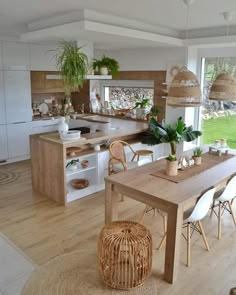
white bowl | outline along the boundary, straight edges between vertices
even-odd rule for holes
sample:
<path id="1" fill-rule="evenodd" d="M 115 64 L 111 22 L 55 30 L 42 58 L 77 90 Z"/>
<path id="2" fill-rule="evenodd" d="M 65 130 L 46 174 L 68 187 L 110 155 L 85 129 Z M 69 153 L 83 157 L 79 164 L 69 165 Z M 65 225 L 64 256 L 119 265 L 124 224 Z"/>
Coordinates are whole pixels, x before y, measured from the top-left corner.
<path id="1" fill-rule="evenodd" d="M 61 132 L 60 134 L 60 138 L 63 140 L 68 140 L 79 139 L 80 137 L 81 131 L 68 131 L 66 132 Z"/>

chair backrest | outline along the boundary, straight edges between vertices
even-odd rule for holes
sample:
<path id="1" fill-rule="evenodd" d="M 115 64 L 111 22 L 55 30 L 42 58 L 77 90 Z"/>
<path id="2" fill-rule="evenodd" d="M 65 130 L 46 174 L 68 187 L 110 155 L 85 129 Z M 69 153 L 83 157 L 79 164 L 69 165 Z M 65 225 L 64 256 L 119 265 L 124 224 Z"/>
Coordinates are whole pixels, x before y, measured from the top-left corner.
<path id="1" fill-rule="evenodd" d="M 193 211 L 188 220 L 192 222 L 200 220 L 204 218 L 207 214 L 209 210 L 211 203 L 212 205 L 213 198 L 215 191 L 216 188 L 214 187 L 215 188 L 211 188 L 204 193 L 200 198 L 195 206 Z"/>
<path id="2" fill-rule="evenodd" d="M 126 162 L 126 159 L 124 147 L 127 143 L 128 146 L 128 143 L 121 141 L 115 141 L 110 144 L 109 149 L 112 158 L 114 157 L 122 161 L 122 162 Z M 114 165 L 115 163 L 119 163 L 120 162 L 114 159 L 113 161 Z"/>
<path id="3" fill-rule="evenodd" d="M 236 175 L 234 175 L 228 182 L 222 194 L 221 195 L 217 200 L 222 201 L 228 201 L 232 199 L 236 196 Z"/>

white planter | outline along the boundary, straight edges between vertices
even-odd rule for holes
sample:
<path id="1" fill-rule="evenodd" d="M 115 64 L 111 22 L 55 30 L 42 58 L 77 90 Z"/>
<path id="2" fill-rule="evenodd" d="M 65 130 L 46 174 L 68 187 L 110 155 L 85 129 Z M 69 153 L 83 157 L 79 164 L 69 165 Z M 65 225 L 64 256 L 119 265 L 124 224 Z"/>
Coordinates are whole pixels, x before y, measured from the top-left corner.
<path id="1" fill-rule="evenodd" d="M 71 171 L 76 171 L 78 167 L 77 168 L 77 164 L 72 164 L 74 165 L 71 165 L 67 168 Z"/>
<path id="2" fill-rule="evenodd" d="M 58 126 L 58 132 L 60 133 L 67 132 L 69 129 L 68 123 L 66 121 L 65 117 L 61 117 L 61 121 L 59 125 Z"/>
<path id="3" fill-rule="evenodd" d="M 143 108 L 136 108 L 136 118 L 139 119 L 144 119 L 145 117 L 145 109 Z"/>
<path id="4" fill-rule="evenodd" d="M 100 74 L 103 75 L 108 75 L 108 68 L 106 67 L 100 67 Z"/>

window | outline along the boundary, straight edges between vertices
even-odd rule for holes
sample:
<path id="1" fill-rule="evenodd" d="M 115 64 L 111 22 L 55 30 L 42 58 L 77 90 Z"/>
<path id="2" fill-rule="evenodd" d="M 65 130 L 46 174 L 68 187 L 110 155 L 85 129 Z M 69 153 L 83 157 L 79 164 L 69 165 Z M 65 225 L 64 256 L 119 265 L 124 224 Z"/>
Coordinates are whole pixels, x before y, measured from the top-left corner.
<path id="1" fill-rule="evenodd" d="M 217 101 L 209 100 L 208 98 L 211 86 L 218 74 L 225 70 L 231 74 L 236 78 L 236 57 L 221 57 L 217 58 L 202 58 L 202 81 L 203 101 L 203 105 L 201 113 L 201 127 L 203 134 L 201 137 L 202 144 L 208 144 L 213 143 L 217 140 L 223 138 L 227 139 L 227 142 L 230 148 L 236 148 L 236 102 L 224 101 Z"/>
<path id="2" fill-rule="evenodd" d="M 130 109 L 134 107 L 135 103 L 135 96 L 149 98 L 153 104 L 154 92 L 154 83 L 151 81 L 140 81 L 118 80 L 116 81 L 110 81 L 104 82 L 102 86 L 103 92 L 104 101 L 116 108 L 123 109 Z"/>

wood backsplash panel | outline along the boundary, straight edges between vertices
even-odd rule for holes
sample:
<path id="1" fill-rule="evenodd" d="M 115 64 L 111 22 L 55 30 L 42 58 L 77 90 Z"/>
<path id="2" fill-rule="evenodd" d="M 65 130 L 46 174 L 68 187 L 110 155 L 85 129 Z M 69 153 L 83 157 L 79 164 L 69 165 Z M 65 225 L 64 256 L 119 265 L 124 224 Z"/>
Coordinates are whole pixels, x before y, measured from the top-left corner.
<path id="1" fill-rule="evenodd" d="M 166 94 L 161 89 L 165 88 L 163 84 L 161 84 L 166 82 L 166 71 L 121 71 L 117 77 L 116 76 L 116 80 L 153 80 L 154 82 L 154 104 L 158 106 L 159 110 L 158 121 L 163 121 L 161 120 L 165 118 L 166 106 L 166 99 L 162 97 Z"/>
<path id="2" fill-rule="evenodd" d="M 90 112 L 90 91 L 89 82 L 87 79 L 84 84 L 82 88 L 78 91 L 80 92 L 73 92 L 71 96 L 72 102 L 73 107 L 74 105 L 75 111 L 79 112 L 81 108 L 82 104 L 84 104 L 84 111 L 87 112 L 85 113 Z"/>

